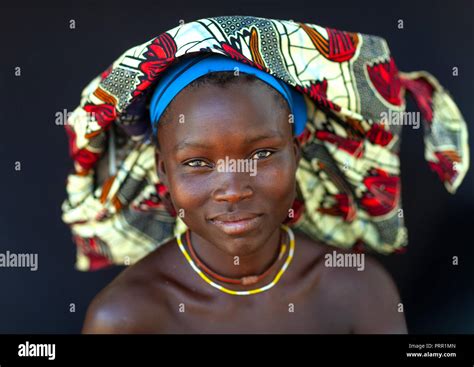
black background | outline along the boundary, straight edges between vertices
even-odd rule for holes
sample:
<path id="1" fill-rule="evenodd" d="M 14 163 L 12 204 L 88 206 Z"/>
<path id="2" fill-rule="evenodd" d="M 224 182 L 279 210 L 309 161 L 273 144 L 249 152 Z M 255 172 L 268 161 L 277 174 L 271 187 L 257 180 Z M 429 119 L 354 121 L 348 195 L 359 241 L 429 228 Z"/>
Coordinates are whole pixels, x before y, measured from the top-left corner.
<path id="1" fill-rule="evenodd" d="M 39 270 L 33 273 L 28 269 L 0 268 L 0 333 L 79 333 L 89 301 L 120 271 L 120 267 L 89 273 L 74 270 L 75 250 L 68 227 L 61 221 L 61 204 L 65 197 L 65 179 L 71 166 L 64 127 L 55 125 L 55 113 L 66 109 L 70 112 L 78 105 L 81 89 L 126 50 L 178 25 L 181 18 L 187 22 L 205 17 L 224 15 L 250 15 L 278 19 L 291 19 L 345 30 L 379 35 L 386 38 L 399 69 L 403 71 L 428 70 L 451 92 L 471 129 L 473 117 L 473 24 L 474 4 L 473 0 L 381 2 L 339 0 L 335 1 L 241 1 L 213 3 L 204 1 L 190 3 L 158 0 L 153 2 L 139 1 L 130 2 L 72 3 L 61 6 L 40 2 L 36 5 L 26 6 L 16 2 L 1 6 L 0 100 L 1 114 L 0 152 L 1 178 L 0 251 L 39 253 Z M 471 170 L 455 196 L 449 195 L 423 158 L 423 129 L 404 128 L 401 158 L 404 213 L 410 241 L 406 254 L 380 258 L 394 277 L 401 293 L 410 333 L 474 333 L 474 328 L 474 242 L 471 235 L 474 224 L 474 174 Z M 21 66 L 22 77 L 14 77 L 15 66 Z M 459 256 L 459 266 L 452 266 L 452 256 Z M 404 30 L 397 29 L 398 19 L 404 20 Z M 459 77 L 452 76 L 453 66 L 459 67 Z M 69 19 L 75 19 L 76 29 L 69 29 Z M 15 161 L 21 161 L 21 171 L 14 171 Z M 70 303 L 75 304 L 75 312 L 70 312 Z M 470 141 L 474 148 L 472 131 Z"/>

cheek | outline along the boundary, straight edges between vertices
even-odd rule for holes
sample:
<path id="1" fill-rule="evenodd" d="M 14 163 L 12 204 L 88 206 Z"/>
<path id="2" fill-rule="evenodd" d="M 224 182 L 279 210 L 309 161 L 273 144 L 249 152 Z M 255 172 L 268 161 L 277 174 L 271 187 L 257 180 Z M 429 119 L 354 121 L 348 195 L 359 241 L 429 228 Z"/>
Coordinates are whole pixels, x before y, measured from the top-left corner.
<path id="1" fill-rule="evenodd" d="M 295 169 L 291 161 L 281 162 L 282 163 L 258 169 L 256 177 L 258 190 L 260 194 L 264 196 L 267 202 L 272 206 L 272 210 L 284 211 L 286 212 L 291 206 L 295 197 L 296 186 Z"/>
<path id="2" fill-rule="evenodd" d="M 186 177 L 175 174 L 171 174 L 169 177 L 170 191 L 171 198 L 176 210 L 183 209 L 190 212 L 202 207 L 209 195 L 207 189 L 208 185 L 206 185 L 194 178 Z"/>

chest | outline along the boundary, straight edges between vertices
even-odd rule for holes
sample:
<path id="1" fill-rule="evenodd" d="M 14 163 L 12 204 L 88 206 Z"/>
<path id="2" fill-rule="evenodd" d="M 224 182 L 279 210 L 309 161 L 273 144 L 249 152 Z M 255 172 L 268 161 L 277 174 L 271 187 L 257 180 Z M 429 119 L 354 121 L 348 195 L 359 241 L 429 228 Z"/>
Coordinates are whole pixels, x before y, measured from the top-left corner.
<path id="1" fill-rule="evenodd" d="M 246 296 L 233 296 L 217 291 L 209 297 L 174 297 L 168 298 L 168 308 L 166 320 L 161 320 L 159 332 L 166 333 L 325 333 L 348 333 L 346 316 L 340 314 L 337 305 L 331 305 L 315 287 L 286 289 L 282 286 L 280 289 L 276 288 L 256 295 Z"/>

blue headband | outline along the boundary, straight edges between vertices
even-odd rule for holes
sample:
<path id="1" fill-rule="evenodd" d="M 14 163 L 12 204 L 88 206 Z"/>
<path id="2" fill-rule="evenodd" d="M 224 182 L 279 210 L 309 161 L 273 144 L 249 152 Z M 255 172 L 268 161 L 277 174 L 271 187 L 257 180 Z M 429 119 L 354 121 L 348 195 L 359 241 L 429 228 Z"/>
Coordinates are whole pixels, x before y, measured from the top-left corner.
<path id="1" fill-rule="evenodd" d="M 158 122 L 165 109 L 177 94 L 189 84 L 200 77 L 211 72 L 220 71 L 235 71 L 235 67 L 241 72 L 254 75 L 278 91 L 286 100 L 294 117 L 294 129 L 296 136 L 302 133 L 306 124 L 306 105 L 302 94 L 298 92 L 284 82 L 263 71 L 243 63 L 221 55 L 211 54 L 203 54 L 195 57 L 183 60 L 167 69 L 161 77 L 153 93 L 150 104 L 150 115 L 153 131 L 153 135 L 156 136 Z"/>

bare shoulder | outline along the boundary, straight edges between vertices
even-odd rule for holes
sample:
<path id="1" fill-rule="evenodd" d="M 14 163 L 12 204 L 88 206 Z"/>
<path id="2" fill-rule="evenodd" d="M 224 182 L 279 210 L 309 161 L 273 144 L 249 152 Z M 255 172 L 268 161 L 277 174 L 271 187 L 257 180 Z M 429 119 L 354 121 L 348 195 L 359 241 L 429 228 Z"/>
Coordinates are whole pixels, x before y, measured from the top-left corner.
<path id="1" fill-rule="evenodd" d="M 407 333 L 407 328 L 399 293 L 396 284 L 387 270 L 371 255 L 363 253 L 357 253 L 347 250 L 333 250 L 324 254 L 325 260 L 324 283 L 338 304 L 344 305 L 344 309 L 350 314 L 351 326 L 351 332 L 367 334 L 372 333 L 385 333 L 392 334 Z"/>
<path id="2" fill-rule="evenodd" d="M 397 286 L 388 271 L 372 255 L 337 248 L 320 241 L 316 241 L 299 231 L 297 235 L 299 246 L 300 269 L 314 269 L 317 283 L 325 305 L 342 320 L 349 325 L 347 329 L 354 333 L 406 333 L 407 331 L 405 319 Z M 310 274 L 306 270 L 303 274 Z"/>
<path id="3" fill-rule="evenodd" d="M 82 333 L 89 334 L 145 333 L 155 332 L 159 326 L 160 316 L 164 315 L 164 303 L 161 294 L 160 284 L 166 271 L 163 267 L 167 264 L 165 257 L 169 256 L 169 244 L 165 244 L 122 272 L 94 298 L 88 308 L 83 326 Z"/>

